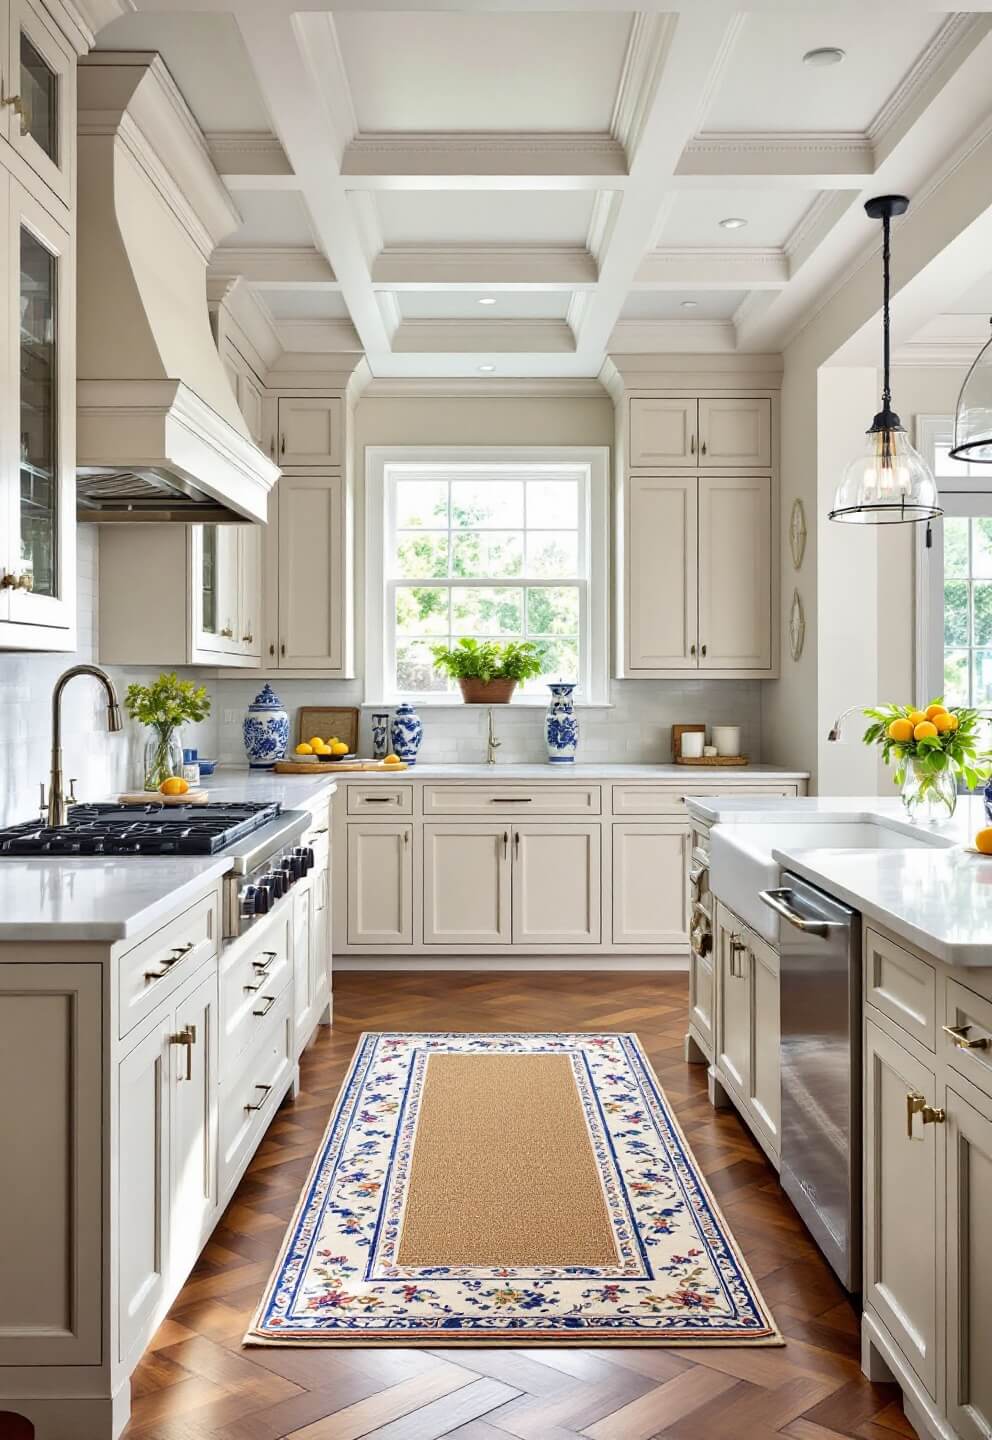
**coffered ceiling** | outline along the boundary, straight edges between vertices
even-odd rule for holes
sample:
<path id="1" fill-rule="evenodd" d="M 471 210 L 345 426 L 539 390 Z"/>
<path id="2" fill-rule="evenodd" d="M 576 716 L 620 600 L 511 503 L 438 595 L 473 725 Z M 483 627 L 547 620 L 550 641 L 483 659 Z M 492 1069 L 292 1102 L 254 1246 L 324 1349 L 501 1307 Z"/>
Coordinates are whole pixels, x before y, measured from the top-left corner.
<path id="1" fill-rule="evenodd" d="M 214 257 L 218 274 L 243 276 L 288 349 L 364 351 L 378 376 L 592 376 L 608 352 L 778 350 L 839 281 L 879 240 L 861 205 L 869 194 L 921 187 L 991 109 L 992 17 L 913 3 L 729 7 L 725 0 L 689 0 L 633 13 L 610 0 L 471 0 L 424 3 L 371 0 L 134 0 L 137 9 L 100 33 L 100 49 L 159 49 L 202 129 L 244 221 Z M 838 64 L 811 64 L 803 56 L 827 46 L 844 52 Z"/>

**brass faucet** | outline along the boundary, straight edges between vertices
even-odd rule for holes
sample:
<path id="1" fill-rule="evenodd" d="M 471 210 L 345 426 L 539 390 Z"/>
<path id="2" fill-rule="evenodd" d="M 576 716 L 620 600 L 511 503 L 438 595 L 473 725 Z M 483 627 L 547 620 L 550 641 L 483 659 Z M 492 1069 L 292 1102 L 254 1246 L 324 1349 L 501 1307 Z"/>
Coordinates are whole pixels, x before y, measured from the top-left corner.
<path id="1" fill-rule="evenodd" d="M 73 677 L 84 674 L 93 676 L 104 686 L 107 696 L 108 731 L 117 733 L 124 729 L 117 694 L 110 676 L 96 665 L 80 664 L 67 669 L 58 679 L 53 692 L 52 711 L 52 744 L 50 782 L 47 803 L 47 823 L 49 827 L 65 826 L 70 805 L 75 802 L 74 790 L 66 798 L 62 771 L 61 718 L 61 698 L 66 685 Z M 42 808 L 45 808 L 44 791 L 42 786 Z"/>
<path id="2" fill-rule="evenodd" d="M 502 742 L 496 738 L 494 720 L 493 708 L 490 706 L 488 710 L 487 762 L 488 765 L 495 765 L 496 761 L 496 751 L 501 747 Z"/>

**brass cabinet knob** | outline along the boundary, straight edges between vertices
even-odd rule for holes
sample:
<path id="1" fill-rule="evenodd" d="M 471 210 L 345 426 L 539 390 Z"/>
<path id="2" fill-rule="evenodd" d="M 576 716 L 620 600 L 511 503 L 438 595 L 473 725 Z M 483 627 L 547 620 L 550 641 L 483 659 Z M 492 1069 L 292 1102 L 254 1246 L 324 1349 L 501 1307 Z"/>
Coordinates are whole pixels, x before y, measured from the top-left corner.
<path id="1" fill-rule="evenodd" d="M 946 1110 L 942 1107 L 933 1107 L 926 1101 L 926 1097 L 918 1092 L 909 1092 L 906 1097 L 907 1107 L 907 1135 L 909 1139 L 914 1139 L 913 1118 L 916 1113 L 920 1114 L 924 1126 L 928 1124 L 943 1124 L 946 1119 Z"/>

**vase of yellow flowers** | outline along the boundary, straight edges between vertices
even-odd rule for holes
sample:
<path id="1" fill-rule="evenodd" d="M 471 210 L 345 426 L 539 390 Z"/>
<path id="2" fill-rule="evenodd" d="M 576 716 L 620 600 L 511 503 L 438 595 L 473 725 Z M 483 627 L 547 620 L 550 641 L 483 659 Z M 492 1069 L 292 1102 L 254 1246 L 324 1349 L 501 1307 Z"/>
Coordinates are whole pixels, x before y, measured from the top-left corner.
<path id="1" fill-rule="evenodd" d="M 950 819 L 954 813 L 960 784 L 971 790 L 985 782 L 990 773 L 989 754 L 980 750 L 981 717 L 976 709 L 955 706 L 947 707 L 938 699 L 922 709 L 913 706 L 892 704 L 864 710 L 871 722 L 863 737 L 866 744 L 881 745 L 884 763 L 894 765 L 893 779 L 901 788 L 903 803 L 910 818 L 920 823 L 939 823 Z"/>

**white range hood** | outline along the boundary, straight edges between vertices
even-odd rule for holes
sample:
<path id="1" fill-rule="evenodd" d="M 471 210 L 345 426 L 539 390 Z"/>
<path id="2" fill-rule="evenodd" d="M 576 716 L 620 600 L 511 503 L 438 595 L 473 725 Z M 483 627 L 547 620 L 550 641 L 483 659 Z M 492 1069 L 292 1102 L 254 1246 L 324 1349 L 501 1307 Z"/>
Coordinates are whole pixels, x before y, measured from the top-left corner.
<path id="1" fill-rule="evenodd" d="M 77 490 L 80 521 L 265 521 L 267 496 L 280 470 L 253 442 L 242 419 L 211 333 L 206 290 L 207 263 L 214 248 L 241 223 L 237 212 L 211 161 L 204 138 L 159 55 L 97 50 L 79 65 L 78 214 Z"/>

